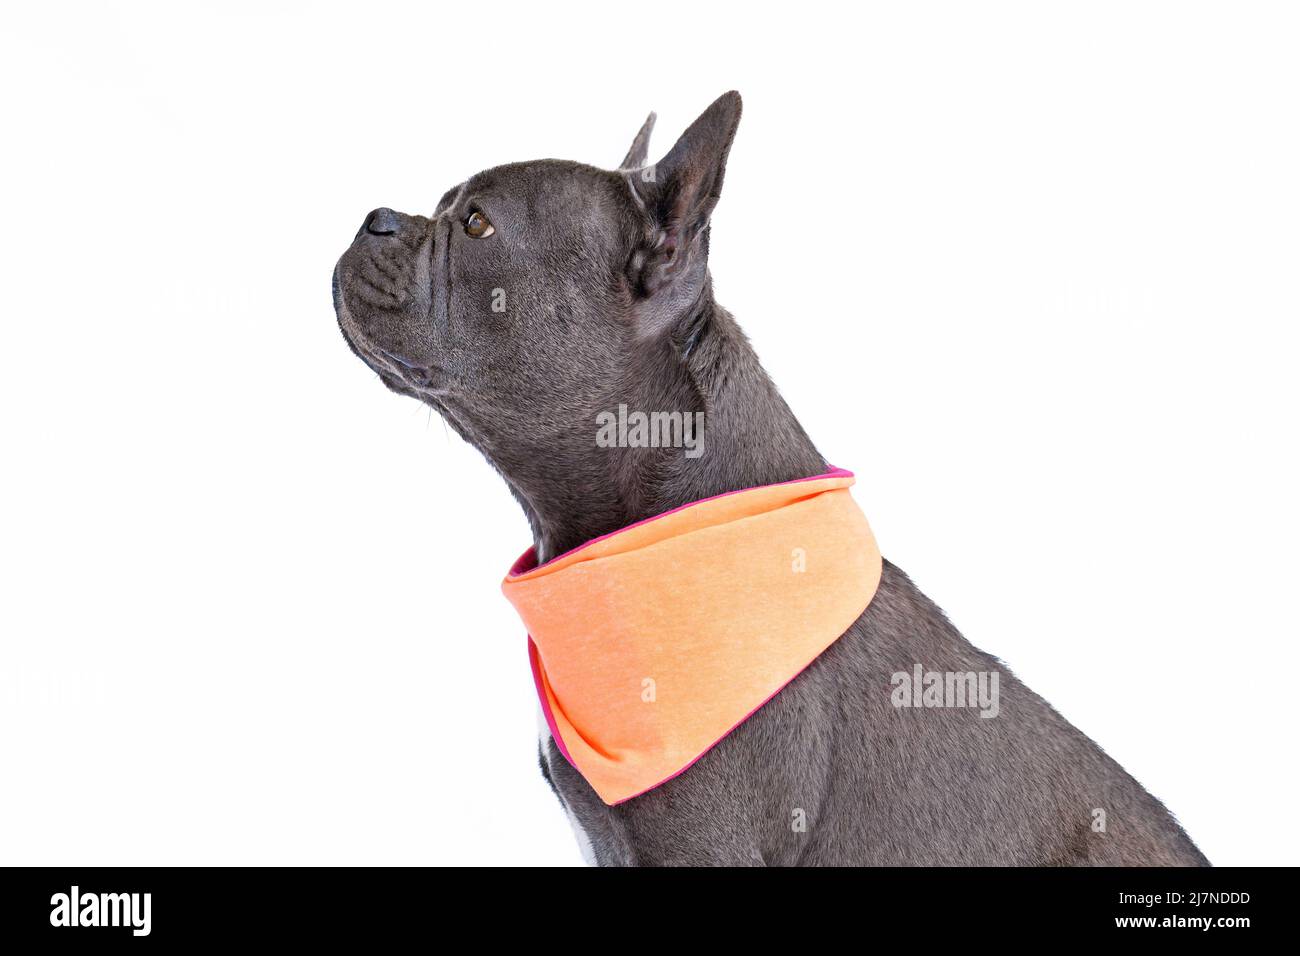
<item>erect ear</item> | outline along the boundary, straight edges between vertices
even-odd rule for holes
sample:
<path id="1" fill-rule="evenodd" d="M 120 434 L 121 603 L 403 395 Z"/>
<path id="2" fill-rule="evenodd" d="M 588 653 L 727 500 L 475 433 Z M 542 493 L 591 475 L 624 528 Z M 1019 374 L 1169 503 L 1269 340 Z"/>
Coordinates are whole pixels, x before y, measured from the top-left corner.
<path id="1" fill-rule="evenodd" d="M 655 113 L 651 112 L 636 136 L 626 156 L 620 165 L 619 169 L 639 169 L 647 164 L 650 138 L 657 118 Z"/>
<path id="2" fill-rule="evenodd" d="M 707 257 L 707 225 L 721 192 L 727 158 L 742 112 L 741 96 L 733 90 L 720 96 L 685 132 L 664 159 L 654 165 L 625 174 L 648 215 L 652 236 L 646 247 L 635 256 L 630 268 L 635 283 L 643 295 L 653 295 L 657 290 L 684 277 L 702 278 L 702 268 Z"/>

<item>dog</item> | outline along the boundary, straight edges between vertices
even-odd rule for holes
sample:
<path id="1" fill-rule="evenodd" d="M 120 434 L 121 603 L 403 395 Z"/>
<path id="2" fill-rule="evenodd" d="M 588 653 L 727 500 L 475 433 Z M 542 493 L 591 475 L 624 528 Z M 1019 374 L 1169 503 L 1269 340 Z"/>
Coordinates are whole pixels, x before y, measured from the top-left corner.
<path id="1" fill-rule="evenodd" d="M 334 270 L 333 293 L 338 323 L 350 348 L 390 389 L 431 406 L 498 471 L 528 518 L 539 563 L 617 530 L 711 496 L 824 474 L 829 466 L 772 384 L 736 321 L 714 300 L 708 262 L 710 225 L 741 114 L 741 96 L 729 91 L 707 108 L 659 162 L 648 165 L 652 113 L 616 171 L 553 159 L 487 169 L 445 192 L 431 216 L 372 210 Z M 779 692 L 678 776 L 628 801 L 609 806 L 545 735 L 539 765 L 577 830 L 588 861 L 606 865 L 1209 865 L 1162 803 L 994 659 L 973 647 L 901 570 L 884 560 L 874 598 L 853 625 Z M 707 452 L 691 456 L 683 447 L 599 447 L 592 439 L 595 417 L 620 406 L 707 415 Z M 996 717 L 956 706 L 914 710 L 922 665 L 930 672 L 1000 676 Z"/>

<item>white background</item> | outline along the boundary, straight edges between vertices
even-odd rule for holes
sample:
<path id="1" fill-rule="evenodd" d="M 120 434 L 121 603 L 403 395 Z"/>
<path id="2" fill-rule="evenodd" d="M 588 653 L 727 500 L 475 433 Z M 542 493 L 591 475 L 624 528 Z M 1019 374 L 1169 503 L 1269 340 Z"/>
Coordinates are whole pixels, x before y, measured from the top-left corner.
<path id="1" fill-rule="evenodd" d="M 1168 804 L 1214 863 L 1296 863 L 1297 531 L 1296 364 L 1300 247 L 1297 18 L 1285 4 L 1177 3 L 796 5 L 600 4 L 278 6 L 94 5 L 8 11 L 0 48 L 3 89 L 3 539 L 0 615 L 0 864 L 578 863 L 567 823 L 535 768 L 535 706 L 521 629 L 497 582 L 528 539 L 525 521 L 499 479 L 426 408 L 391 394 L 345 348 L 330 307 L 329 272 L 368 210 L 379 205 L 428 214 L 445 188 L 486 166 L 547 155 L 615 165 L 650 108 L 661 114 L 653 158 L 719 93 L 737 87 L 746 105 L 712 239 L 715 285 L 823 453 L 859 474 L 857 493 L 884 548 L 977 644 L 1000 658 Z"/>

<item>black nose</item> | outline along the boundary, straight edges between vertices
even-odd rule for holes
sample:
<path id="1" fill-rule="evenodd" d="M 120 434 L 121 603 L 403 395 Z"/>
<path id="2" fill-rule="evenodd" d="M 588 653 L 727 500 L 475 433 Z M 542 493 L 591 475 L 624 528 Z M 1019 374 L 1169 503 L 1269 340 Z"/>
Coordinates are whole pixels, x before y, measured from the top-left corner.
<path id="1" fill-rule="evenodd" d="M 373 235 L 392 235 L 398 231 L 399 221 L 397 213 L 386 207 L 381 207 L 370 212 L 363 223 L 362 230 Z"/>

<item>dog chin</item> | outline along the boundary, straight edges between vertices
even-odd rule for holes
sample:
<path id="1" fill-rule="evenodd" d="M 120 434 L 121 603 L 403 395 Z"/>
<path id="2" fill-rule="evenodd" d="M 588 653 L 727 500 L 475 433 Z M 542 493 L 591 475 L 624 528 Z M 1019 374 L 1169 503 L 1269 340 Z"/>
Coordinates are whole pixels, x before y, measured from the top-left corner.
<path id="1" fill-rule="evenodd" d="M 373 343 L 354 326 L 345 308 L 340 308 L 339 313 L 339 326 L 345 339 L 352 350 L 370 369 L 376 373 L 386 387 L 399 394 L 432 404 L 441 411 L 435 399 L 447 391 L 437 379 L 433 369 L 414 365 L 397 355 Z"/>
<path id="2" fill-rule="evenodd" d="M 336 315 L 340 331 L 353 353 L 383 380 L 385 385 L 399 391 L 404 384 L 402 375 L 396 366 L 382 358 L 383 350 L 369 341 L 357 327 L 342 297 L 336 289 L 335 296 Z"/>

